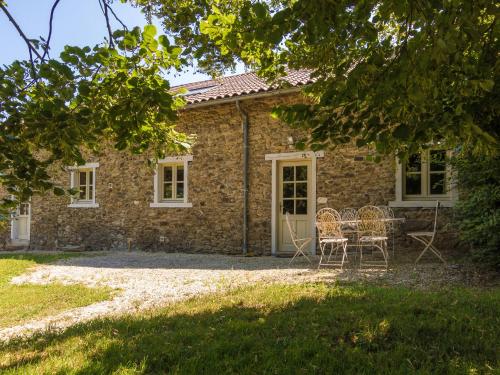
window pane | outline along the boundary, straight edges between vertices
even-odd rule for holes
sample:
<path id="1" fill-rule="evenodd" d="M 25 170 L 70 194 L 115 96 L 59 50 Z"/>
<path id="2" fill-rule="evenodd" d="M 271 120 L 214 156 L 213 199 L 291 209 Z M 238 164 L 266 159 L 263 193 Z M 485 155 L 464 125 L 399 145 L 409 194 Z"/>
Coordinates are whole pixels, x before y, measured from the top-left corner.
<path id="1" fill-rule="evenodd" d="M 409 195 L 420 195 L 421 193 L 421 174 L 408 174 L 406 175 L 405 188 L 405 193 Z"/>
<path id="2" fill-rule="evenodd" d="M 19 214 L 22 215 L 28 215 L 29 213 L 29 204 L 23 203 L 19 205 Z"/>
<path id="3" fill-rule="evenodd" d="M 433 194 L 446 194 L 446 188 L 445 173 L 433 173 L 431 174 L 430 175 L 430 193 Z"/>
<path id="4" fill-rule="evenodd" d="M 88 190 L 88 195 L 87 200 L 92 200 L 93 198 L 93 185 L 89 185 Z"/>
<path id="5" fill-rule="evenodd" d="M 286 181 L 293 181 L 294 179 L 294 167 L 289 166 L 287 167 L 283 167 L 283 180 Z"/>
<path id="6" fill-rule="evenodd" d="M 89 171 L 87 172 L 89 177 L 88 176 L 89 181 L 89 185 L 93 185 L 93 175 L 92 171 Z"/>
<path id="7" fill-rule="evenodd" d="M 293 198 L 294 196 L 294 184 L 292 183 L 283 183 L 283 197 L 286 198 Z"/>
<path id="8" fill-rule="evenodd" d="M 431 150 L 430 153 L 430 170 L 433 171 L 445 171 L 446 167 L 446 151 L 442 150 Z"/>
<path id="9" fill-rule="evenodd" d="M 80 187 L 79 199 L 84 200 L 86 199 L 86 187 L 85 185 Z"/>
<path id="10" fill-rule="evenodd" d="M 294 214 L 294 201 L 292 200 L 283 200 L 283 214 L 286 214 L 287 212 L 291 214 Z"/>
<path id="11" fill-rule="evenodd" d="M 184 167 L 182 166 L 177 166 L 177 182 L 183 182 L 184 178 Z"/>
<path id="12" fill-rule="evenodd" d="M 172 199 L 172 183 L 164 183 L 163 195 L 163 199 Z"/>
<path id="13" fill-rule="evenodd" d="M 297 166 L 296 169 L 296 180 L 299 181 L 307 181 L 307 166 Z"/>
<path id="14" fill-rule="evenodd" d="M 307 197 L 307 183 L 297 183 L 296 186 L 296 197 Z"/>
<path id="15" fill-rule="evenodd" d="M 407 163 L 406 170 L 408 172 L 420 172 L 421 170 L 421 154 L 411 154 Z"/>
<path id="16" fill-rule="evenodd" d="M 86 185 L 86 178 L 87 172 L 83 171 L 79 172 L 79 184 L 82 185 Z"/>
<path id="17" fill-rule="evenodd" d="M 170 166 L 165 166 L 163 170 L 163 177 L 165 182 L 171 182 L 172 180 L 172 167 Z"/>
<path id="18" fill-rule="evenodd" d="M 296 200 L 296 214 L 307 214 L 307 200 L 299 199 L 301 200 Z"/>
<path id="19" fill-rule="evenodd" d="M 179 200 L 180 199 L 184 198 L 184 184 L 182 183 L 177 183 L 176 190 L 176 196 Z"/>

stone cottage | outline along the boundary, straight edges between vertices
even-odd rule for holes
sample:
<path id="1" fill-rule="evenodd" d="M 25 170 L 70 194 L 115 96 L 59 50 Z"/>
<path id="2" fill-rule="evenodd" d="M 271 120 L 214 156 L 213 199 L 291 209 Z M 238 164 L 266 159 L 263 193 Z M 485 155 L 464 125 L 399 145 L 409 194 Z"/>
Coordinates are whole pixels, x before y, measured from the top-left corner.
<path id="1" fill-rule="evenodd" d="M 155 168 L 147 167 L 147 155 L 137 155 L 111 150 L 90 156 L 86 165 L 58 171 L 55 177 L 59 183 L 79 189 L 80 193 L 74 198 L 47 195 L 33 197 L 31 202 L 22 204 L 12 219 L 9 237 L 12 244 L 24 244 L 36 249 L 53 249 L 67 245 L 81 246 L 89 249 L 128 249 L 209 252 L 237 254 L 245 253 L 281 255 L 292 250 L 284 215 L 288 210 L 300 235 L 315 237 L 315 212 L 322 207 L 359 207 L 369 204 L 393 206 L 399 215 L 429 223 L 432 212 L 436 198 L 449 208 L 456 198 L 456 191 L 448 185 L 449 167 L 430 162 L 431 157 L 445 157 L 447 150 L 433 150 L 413 157 L 405 167 L 392 156 L 377 164 L 369 159 L 369 150 L 348 146 L 318 152 L 294 150 L 294 143 L 302 134 L 272 118 L 269 113 L 275 105 L 303 101 L 301 87 L 311 82 L 308 72 L 292 70 L 287 77 L 290 87 L 285 89 L 269 86 L 252 72 L 185 85 L 188 104 L 180 115 L 178 130 L 198 136 L 190 155 L 165 157 Z M 315 252 L 316 242 L 311 240 L 310 252 Z"/>

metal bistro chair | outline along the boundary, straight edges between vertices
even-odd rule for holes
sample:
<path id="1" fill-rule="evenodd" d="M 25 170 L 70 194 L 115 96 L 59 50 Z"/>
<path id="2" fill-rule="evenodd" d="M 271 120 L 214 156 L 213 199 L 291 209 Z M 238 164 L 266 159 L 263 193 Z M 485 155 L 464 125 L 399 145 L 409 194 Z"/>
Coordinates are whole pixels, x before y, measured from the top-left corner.
<path id="1" fill-rule="evenodd" d="M 387 233 L 392 239 L 392 255 L 394 258 L 395 250 L 395 240 L 396 226 L 396 222 L 391 220 L 390 219 L 394 219 L 395 217 L 394 213 L 391 207 L 387 206 L 376 206 L 379 208 L 383 211 L 385 219 L 389 219 L 385 222 L 386 226 Z"/>
<path id="2" fill-rule="evenodd" d="M 347 253 L 346 251 L 348 239 L 344 237 L 342 230 L 341 215 L 335 210 L 330 208 L 326 208 L 319 211 L 316 216 L 316 224 L 318 231 L 318 236 L 321 254 L 318 269 L 322 266 L 338 266 L 342 269 L 347 257 Z M 336 260 L 340 248 L 342 251 L 342 255 L 341 260 Z M 328 254 L 326 250 L 327 245 L 330 245 L 330 251 Z M 335 258 L 332 260 L 332 255 Z"/>
<path id="3" fill-rule="evenodd" d="M 357 248 L 356 250 L 357 242 L 357 238 L 358 228 L 356 220 L 357 220 L 357 212 L 356 208 L 342 208 L 339 212 L 343 222 L 342 228 L 343 230 L 343 234 L 354 244 L 350 246 L 348 241 L 348 247 L 351 246 L 355 248 L 354 251 L 348 252 L 348 255 L 352 255 L 357 256 Z M 345 223 L 345 221 L 350 221 L 350 223 Z"/>
<path id="4" fill-rule="evenodd" d="M 389 255 L 387 249 L 387 239 L 388 241 L 386 224 L 384 221 L 384 213 L 380 208 L 373 206 L 364 206 L 358 210 L 358 246 L 360 250 L 360 267 L 366 266 L 383 266 L 388 267 L 388 259 Z M 363 248 L 368 246 L 380 250 L 383 257 L 383 261 L 378 261 L 374 260 L 368 261 L 363 261 Z"/>
<path id="5" fill-rule="evenodd" d="M 345 228 L 343 232 L 346 233 L 356 233 L 357 231 L 357 225 L 355 221 L 357 220 L 357 210 L 354 208 L 344 208 L 339 212 L 341 217 L 342 221 L 352 221 L 352 223 L 346 223 L 342 226 Z"/>
<path id="6" fill-rule="evenodd" d="M 445 264 L 446 263 L 442 256 L 440 252 L 433 244 L 437 231 L 437 220 L 440 203 L 441 202 L 437 201 L 435 210 L 433 232 L 429 231 L 411 232 L 407 233 L 407 235 L 416 240 L 424 244 L 425 247 L 416 260 L 414 265 L 416 265 L 424 254 L 429 250 L 433 253 Z"/>
<path id="7" fill-rule="evenodd" d="M 290 213 L 286 212 L 286 220 L 289 231 L 291 238 L 293 244 L 296 249 L 296 251 L 289 263 L 291 264 L 294 259 L 299 255 L 303 255 L 309 262 L 310 263 L 312 263 L 308 256 L 304 253 L 304 247 L 311 242 L 312 238 L 298 238 L 297 234 L 296 233 L 293 229 L 290 221 L 289 214 Z"/>

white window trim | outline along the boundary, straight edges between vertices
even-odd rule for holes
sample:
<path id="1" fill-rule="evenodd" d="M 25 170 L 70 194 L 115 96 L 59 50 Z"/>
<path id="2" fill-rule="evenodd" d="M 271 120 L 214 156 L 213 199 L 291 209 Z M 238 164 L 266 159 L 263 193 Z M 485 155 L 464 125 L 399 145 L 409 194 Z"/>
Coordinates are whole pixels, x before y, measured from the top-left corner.
<path id="1" fill-rule="evenodd" d="M 154 175 L 154 190 L 153 203 L 149 203 L 151 208 L 188 208 L 192 207 L 192 203 L 188 201 L 189 187 L 188 181 L 189 167 L 188 163 L 193 160 L 193 155 L 185 155 L 183 156 L 173 156 L 158 160 Z M 173 164 L 171 163 L 183 164 L 184 168 L 184 197 L 182 201 L 175 201 L 167 202 L 161 201 L 160 197 L 161 189 L 159 189 L 159 167 L 163 164 Z"/>
<path id="2" fill-rule="evenodd" d="M 85 165 L 75 166 L 71 166 L 67 168 L 70 170 L 70 187 L 75 189 L 76 181 L 75 176 L 76 172 L 82 169 L 91 169 L 93 174 L 92 179 L 93 184 L 92 193 L 92 200 L 87 202 L 78 200 L 71 196 L 71 202 L 67 207 L 74 208 L 98 208 L 99 204 L 96 201 L 96 170 L 99 166 L 99 163 L 95 162 L 96 163 L 86 163 Z"/>
<path id="3" fill-rule="evenodd" d="M 412 208 L 430 208 L 435 207 L 436 200 L 439 200 L 442 207 L 453 207 L 458 199 L 458 189 L 451 170 L 447 170 L 447 174 L 452 176 L 450 183 L 450 187 L 449 194 L 441 197 L 437 196 L 430 196 L 427 200 L 410 199 L 405 199 L 403 193 L 404 174 L 403 165 L 400 160 L 396 156 L 396 168 L 395 191 L 395 200 L 389 202 L 389 207 Z M 448 165 L 447 168 L 451 168 Z"/>

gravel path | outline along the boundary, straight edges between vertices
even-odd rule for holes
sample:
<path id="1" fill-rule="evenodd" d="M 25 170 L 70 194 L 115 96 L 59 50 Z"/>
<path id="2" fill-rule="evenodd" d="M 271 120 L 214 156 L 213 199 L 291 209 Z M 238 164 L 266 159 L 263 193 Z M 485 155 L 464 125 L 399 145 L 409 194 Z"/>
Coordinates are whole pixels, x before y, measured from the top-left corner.
<path id="1" fill-rule="evenodd" d="M 152 308 L 183 299 L 258 282 L 282 282 L 289 283 L 311 281 L 352 281 L 372 279 L 378 282 L 410 286 L 424 286 L 438 282 L 441 286 L 463 281 L 463 273 L 452 267 L 445 269 L 437 265 L 431 266 L 416 272 L 411 265 L 399 266 L 389 272 L 370 270 L 365 272 L 351 269 L 342 271 L 329 269 L 320 271 L 311 268 L 305 260 L 300 259 L 289 266 L 289 260 L 271 257 L 259 257 L 249 258 L 219 255 L 168 253 L 120 253 L 114 252 L 98 256 L 70 258 L 54 264 L 37 266 L 33 271 L 13 279 L 12 283 L 19 284 L 28 283 L 45 284 L 58 281 L 67 284 L 80 283 L 89 286 L 107 286 L 117 290 L 115 297 L 111 300 L 65 311 L 59 314 L 5 329 L 0 329 L 0 342 L 15 337 L 29 335 L 37 331 L 61 329 L 73 324 L 108 315 L 112 315 Z"/>

